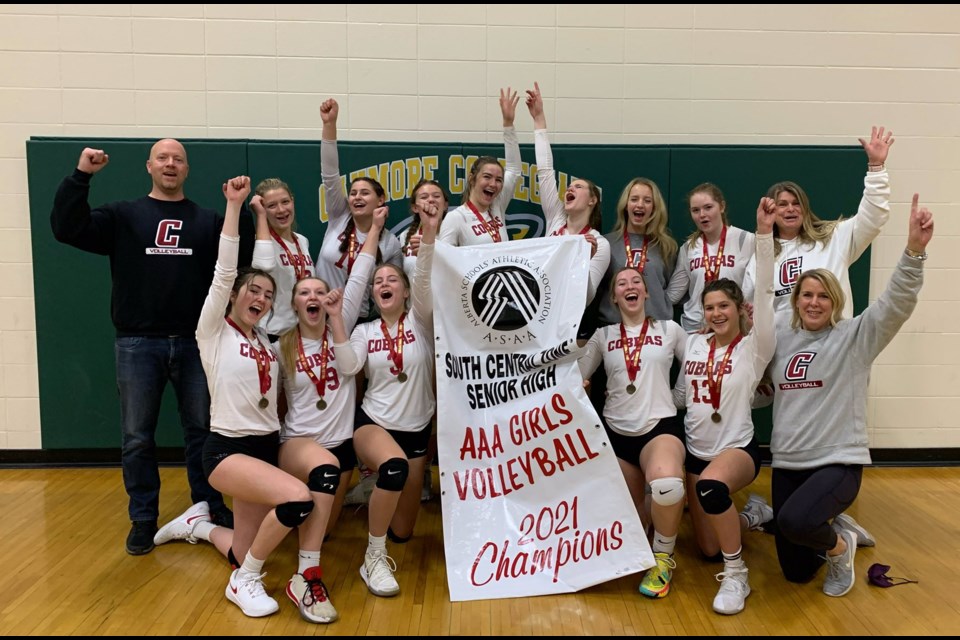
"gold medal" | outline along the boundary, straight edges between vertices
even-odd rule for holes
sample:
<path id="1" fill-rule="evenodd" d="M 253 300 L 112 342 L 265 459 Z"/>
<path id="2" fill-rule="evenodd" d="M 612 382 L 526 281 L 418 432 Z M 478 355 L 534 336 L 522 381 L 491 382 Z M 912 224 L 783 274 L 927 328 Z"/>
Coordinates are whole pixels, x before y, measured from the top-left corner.
<path id="1" fill-rule="evenodd" d="M 406 373 L 402 371 L 398 374 L 397 378 L 400 383 L 403 383 L 407 381 L 408 377 Z"/>
<path id="2" fill-rule="evenodd" d="M 627 384 L 626 390 L 628 394 L 634 394 L 636 391 L 636 386 L 632 383 L 628 385 Z"/>
<path id="3" fill-rule="evenodd" d="M 719 423 L 721 420 L 721 415 L 718 411 L 714 411 L 711 416 L 712 421 L 715 423 Z"/>
<path id="4" fill-rule="evenodd" d="M 258 404 L 260 409 L 265 409 L 268 407 L 269 403 L 268 399 L 266 397 L 262 397 L 259 402 Z"/>
<path id="5" fill-rule="evenodd" d="M 327 405 L 326 401 L 322 398 L 321 398 L 317 401 L 316 405 L 317 409 L 322 411 L 323 410 L 327 407 Z"/>

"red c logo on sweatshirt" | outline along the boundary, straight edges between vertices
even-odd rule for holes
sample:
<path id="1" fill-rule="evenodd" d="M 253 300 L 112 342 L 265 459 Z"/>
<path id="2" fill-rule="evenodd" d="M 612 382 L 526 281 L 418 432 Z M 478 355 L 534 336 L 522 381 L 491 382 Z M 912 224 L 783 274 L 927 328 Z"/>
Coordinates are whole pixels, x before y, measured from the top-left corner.
<path id="1" fill-rule="evenodd" d="M 166 219 L 159 222 L 155 243 L 157 247 L 177 247 L 179 243 L 179 234 L 173 233 L 180 230 L 183 224 L 181 220 Z"/>
<path id="2" fill-rule="evenodd" d="M 806 379 L 809 365 L 817 355 L 815 352 L 798 352 L 792 356 L 790 360 L 787 364 L 784 373 L 785 379 L 789 381 L 798 381 Z"/>

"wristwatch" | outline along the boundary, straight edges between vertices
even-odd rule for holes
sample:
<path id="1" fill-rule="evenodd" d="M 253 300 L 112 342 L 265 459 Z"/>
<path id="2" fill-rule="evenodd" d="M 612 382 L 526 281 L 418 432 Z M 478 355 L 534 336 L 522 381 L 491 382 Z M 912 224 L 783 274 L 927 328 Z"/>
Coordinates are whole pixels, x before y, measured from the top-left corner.
<path id="1" fill-rule="evenodd" d="M 926 252 L 917 252 L 913 251 L 906 247 L 904 251 L 907 256 L 923 261 L 927 260 L 928 256 Z"/>

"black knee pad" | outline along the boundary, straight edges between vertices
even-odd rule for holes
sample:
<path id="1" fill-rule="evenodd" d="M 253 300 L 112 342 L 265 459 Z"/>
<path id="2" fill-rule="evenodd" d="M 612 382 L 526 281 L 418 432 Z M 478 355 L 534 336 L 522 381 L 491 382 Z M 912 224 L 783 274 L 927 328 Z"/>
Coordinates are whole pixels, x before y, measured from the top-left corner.
<path id="1" fill-rule="evenodd" d="M 710 557 L 704 554 L 704 558 L 707 562 L 714 563 L 721 563 L 724 561 L 722 552 L 718 552 Z"/>
<path id="2" fill-rule="evenodd" d="M 339 485 L 341 477 L 341 472 L 338 466 L 329 464 L 326 464 L 315 467 L 309 474 L 307 485 L 310 491 L 320 493 L 331 495 L 335 494 Z"/>
<path id="3" fill-rule="evenodd" d="M 402 458 L 392 458 L 383 463 L 379 468 L 376 487 L 389 491 L 402 491 L 409 473 L 409 464 L 407 460 Z"/>
<path id="4" fill-rule="evenodd" d="M 716 480 L 699 480 L 696 485 L 697 495 L 699 501 L 703 509 L 707 514 L 714 515 L 718 515 L 724 513 L 731 507 L 732 503 L 729 493 L 729 489 L 726 484 Z"/>
<path id="5" fill-rule="evenodd" d="M 242 565 L 237 559 L 231 546 L 228 550 L 227 557 L 228 562 L 230 565 L 231 569 L 237 569 Z"/>
<path id="6" fill-rule="evenodd" d="M 388 527 L 387 535 L 390 540 L 396 543 L 400 543 L 400 544 L 408 542 L 412 538 L 412 534 L 405 537 L 401 537 L 394 532 L 391 527 Z"/>
<path id="7" fill-rule="evenodd" d="M 313 500 L 309 501 L 294 501 L 281 504 L 275 507 L 275 511 L 278 521 L 284 526 L 290 528 L 297 527 L 305 521 L 312 511 L 314 507 Z"/>

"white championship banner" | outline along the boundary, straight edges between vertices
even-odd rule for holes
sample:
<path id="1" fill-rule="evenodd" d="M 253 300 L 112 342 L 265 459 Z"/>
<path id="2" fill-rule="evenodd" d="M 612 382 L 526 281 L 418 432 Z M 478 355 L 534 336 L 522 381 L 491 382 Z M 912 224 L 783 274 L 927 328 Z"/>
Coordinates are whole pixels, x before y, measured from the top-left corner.
<path id="1" fill-rule="evenodd" d="M 458 601 L 561 593 L 575 591 L 651 567 L 655 562 L 614 454 L 598 418 L 585 393 L 576 362 L 576 331 L 585 305 L 590 246 L 577 235 L 459 248 L 437 242 L 433 272 L 438 394 L 438 439 L 446 564 L 451 600 Z"/>

